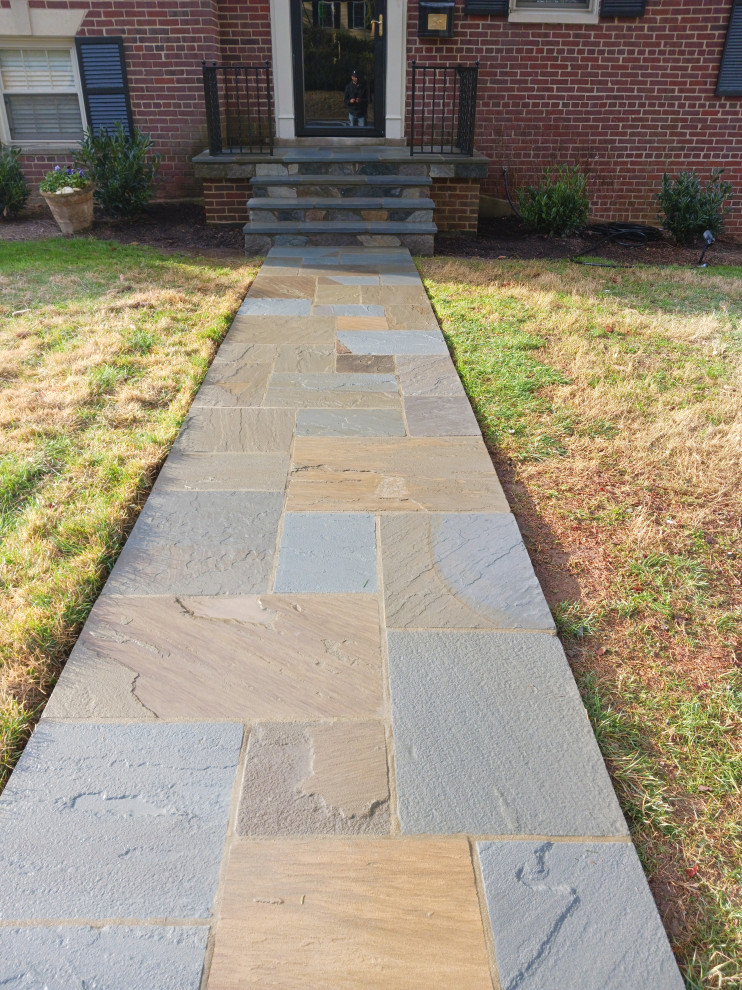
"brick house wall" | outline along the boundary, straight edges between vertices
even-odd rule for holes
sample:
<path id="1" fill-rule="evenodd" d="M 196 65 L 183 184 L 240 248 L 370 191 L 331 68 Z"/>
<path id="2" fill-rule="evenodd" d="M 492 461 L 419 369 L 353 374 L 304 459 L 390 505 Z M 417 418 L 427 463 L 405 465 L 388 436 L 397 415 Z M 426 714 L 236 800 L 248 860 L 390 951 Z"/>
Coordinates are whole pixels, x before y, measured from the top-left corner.
<path id="1" fill-rule="evenodd" d="M 191 158 L 203 150 L 207 144 L 201 65 L 202 59 L 222 61 L 220 46 L 220 11 L 216 0 L 98 0 L 31 0 L 31 7 L 55 9 L 87 9 L 79 36 L 122 36 L 135 127 L 152 137 L 155 151 L 161 154 L 159 197 L 176 199 L 201 196 L 201 184 L 195 180 Z M 31 183 L 38 183 L 46 171 L 58 163 L 70 163 L 71 153 L 26 154 L 22 159 L 23 172 Z M 270 28 L 267 1 L 258 5 L 260 17 L 256 16 L 250 3 L 250 23 L 270 41 Z M 235 38 L 243 29 L 233 20 L 221 23 L 221 30 L 233 32 Z M 0 7 L 9 8 L 9 0 L 1 0 Z"/>
<path id="2" fill-rule="evenodd" d="M 409 0 L 408 57 L 429 64 L 480 61 L 476 147 L 493 162 L 482 192 L 503 197 L 502 167 L 507 165 L 514 187 L 537 179 L 546 164 L 562 162 L 580 163 L 589 173 L 593 214 L 600 218 L 657 222 L 655 196 L 663 173 L 694 168 L 706 176 L 714 166 L 727 167 L 725 176 L 742 195 L 741 98 L 716 97 L 715 87 L 731 9 L 731 0 L 648 0 L 644 17 L 602 20 L 597 24 L 562 25 L 508 22 L 505 16 L 464 14 L 463 1 L 456 4 L 454 39 L 418 39 L 418 0 Z M 742 196 L 738 196 L 727 223 L 727 233 L 742 237 Z"/>

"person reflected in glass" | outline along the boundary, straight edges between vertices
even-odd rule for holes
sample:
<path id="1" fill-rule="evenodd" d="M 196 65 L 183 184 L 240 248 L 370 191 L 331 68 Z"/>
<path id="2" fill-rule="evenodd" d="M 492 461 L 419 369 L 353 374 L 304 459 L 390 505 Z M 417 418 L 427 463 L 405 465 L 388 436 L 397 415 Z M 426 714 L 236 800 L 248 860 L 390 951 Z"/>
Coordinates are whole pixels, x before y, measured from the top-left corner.
<path id="1" fill-rule="evenodd" d="M 355 68 L 351 73 L 351 80 L 345 90 L 344 102 L 348 109 L 350 126 L 365 126 L 369 100 L 368 89 L 367 85 L 359 76 L 358 72 Z"/>

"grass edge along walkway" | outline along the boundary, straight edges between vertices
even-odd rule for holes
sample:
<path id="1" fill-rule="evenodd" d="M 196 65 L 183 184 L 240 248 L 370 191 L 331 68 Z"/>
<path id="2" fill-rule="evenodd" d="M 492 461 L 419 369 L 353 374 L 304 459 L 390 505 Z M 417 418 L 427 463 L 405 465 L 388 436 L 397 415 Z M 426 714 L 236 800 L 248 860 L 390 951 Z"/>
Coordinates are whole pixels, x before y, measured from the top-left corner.
<path id="1" fill-rule="evenodd" d="M 560 262 L 486 262 L 436 257 L 418 265 L 550 603 L 617 792 L 690 990 L 742 987 L 742 738 L 742 602 L 740 597 L 742 400 L 740 396 L 742 270 L 586 269 Z"/>
<path id="2" fill-rule="evenodd" d="M 0 258 L 0 429 L 3 440 L 0 471 L 0 790 L 44 705 L 64 661 L 133 524 L 215 352 L 258 267 L 254 261 L 165 256 L 150 248 L 82 238 L 3 243 Z"/>

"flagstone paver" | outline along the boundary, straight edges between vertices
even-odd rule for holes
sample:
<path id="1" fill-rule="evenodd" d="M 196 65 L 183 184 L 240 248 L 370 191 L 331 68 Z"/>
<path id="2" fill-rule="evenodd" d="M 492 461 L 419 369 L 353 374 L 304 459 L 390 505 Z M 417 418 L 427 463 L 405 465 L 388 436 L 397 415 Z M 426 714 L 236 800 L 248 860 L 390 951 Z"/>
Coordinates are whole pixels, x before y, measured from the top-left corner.
<path id="1" fill-rule="evenodd" d="M 477 843 L 493 934 L 502 990 L 552 990 L 556 987 L 568 987 L 572 990 L 629 990 L 634 987 L 650 987 L 654 990 L 683 990 L 683 984 L 635 851 L 630 844 L 574 842 L 520 841 Z"/>
<path id="2" fill-rule="evenodd" d="M 286 245 L 272 249 L 222 343 L 143 511 L 76 645 L 0 804 L 0 984 L 21 990 L 89 985 L 117 990 L 293 990 L 330 987 L 344 990 L 678 990 L 682 985 L 544 597 L 414 264 L 405 249 Z"/>
<path id="3" fill-rule="evenodd" d="M 367 513 L 285 513 L 275 584 L 275 592 L 375 592 L 377 588 L 377 560 L 375 522 L 373 516 Z"/>
<path id="4" fill-rule="evenodd" d="M 55 723 L 47 719 L 35 732 L 0 800 L 0 901 L 3 919 L 208 918 L 217 884 L 243 727 L 239 724 L 106 724 Z"/>
<path id="5" fill-rule="evenodd" d="M 308 724 L 257 724 L 251 731 L 237 827 L 238 834 L 256 836 L 286 836 L 336 834 L 384 834 L 389 832 L 389 793 L 385 736 L 382 722 L 343 722 Z"/>
<path id="6" fill-rule="evenodd" d="M 152 493 L 129 538 L 104 589 L 104 594 L 235 594 L 267 591 L 272 570 L 283 497 L 279 492 L 256 492 L 158 491 Z"/>
<path id="7" fill-rule="evenodd" d="M 74 990 L 78 988 L 104 988 L 108 990 L 153 990 L 157 988 L 171 988 L 179 990 L 199 990 L 209 931 L 208 927 L 164 927 L 124 926 L 96 928 L 89 926 L 58 927 L 2 928 L 0 960 L 0 986 L 9 990 Z"/>
<path id="8" fill-rule="evenodd" d="M 571 836 L 625 836 L 627 829 L 561 645 L 555 637 L 543 634 L 389 631 L 388 644 L 400 821 L 404 832 Z"/>
<path id="9" fill-rule="evenodd" d="M 424 627 L 431 628 L 484 628 L 554 630 L 554 623 L 524 546 L 514 516 L 505 513 L 475 514 L 460 513 L 442 514 L 400 513 L 381 517 L 380 526 L 386 619 L 387 628 Z"/>
<path id="10" fill-rule="evenodd" d="M 132 714 L 132 701 L 144 708 L 144 712 L 162 718 L 308 719 L 349 716 L 372 717 L 382 713 L 381 646 L 378 603 L 373 595 L 287 595 L 131 598 L 105 595 L 98 600 L 46 710 L 46 716 L 60 718 L 127 717 Z M 125 673 L 98 680 L 90 661 L 118 666 Z M 85 681 L 91 681 L 87 691 L 80 690 Z"/>
<path id="11" fill-rule="evenodd" d="M 271 985 L 286 990 L 311 988 L 422 990 L 427 987 L 491 990 L 491 980 L 468 843 L 463 838 L 411 839 L 362 838 L 358 839 L 241 841 L 232 846 L 208 990 L 257 990 Z"/>

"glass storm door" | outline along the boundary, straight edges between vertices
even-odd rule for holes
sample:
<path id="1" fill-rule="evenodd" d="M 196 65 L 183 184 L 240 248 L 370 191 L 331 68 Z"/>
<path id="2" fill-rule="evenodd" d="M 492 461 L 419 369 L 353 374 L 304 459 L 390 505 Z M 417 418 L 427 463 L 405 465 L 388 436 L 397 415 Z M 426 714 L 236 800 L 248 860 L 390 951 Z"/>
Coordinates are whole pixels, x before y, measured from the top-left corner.
<path id="1" fill-rule="evenodd" d="M 383 136 L 385 127 L 384 88 L 386 61 L 386 0 L 292 0 L 292 35 L 296 134 L 300 136 Z M 362 125 L 354 114 L 352 119 L 345 101 L 345 93 L 353 71 L 357 72 L 362 99 L 368 99 L 365 121 Z"/>

